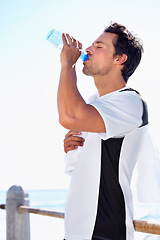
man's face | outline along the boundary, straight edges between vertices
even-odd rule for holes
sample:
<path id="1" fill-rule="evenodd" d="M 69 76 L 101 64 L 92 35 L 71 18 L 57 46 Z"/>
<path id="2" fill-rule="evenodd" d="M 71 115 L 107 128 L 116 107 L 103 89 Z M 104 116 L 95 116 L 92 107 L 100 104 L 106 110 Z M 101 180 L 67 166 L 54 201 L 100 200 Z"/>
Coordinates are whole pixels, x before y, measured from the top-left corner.
<path id="1" fill-rule="evenodd" d="M 88 55 L 88 60 L 84 62 L 83 73 L 87 75 L 89 75 L 95 77 L 99 75 L 105 75 L 109 73 L 113 68 L 114 62 L 114 55 L 115 51 L 113 43 L 113 39 L 116 39 L 117 35 L 112 33 L 104 33 L 98 37 L 91 46 L 86 49 L 86 51 Z"/>

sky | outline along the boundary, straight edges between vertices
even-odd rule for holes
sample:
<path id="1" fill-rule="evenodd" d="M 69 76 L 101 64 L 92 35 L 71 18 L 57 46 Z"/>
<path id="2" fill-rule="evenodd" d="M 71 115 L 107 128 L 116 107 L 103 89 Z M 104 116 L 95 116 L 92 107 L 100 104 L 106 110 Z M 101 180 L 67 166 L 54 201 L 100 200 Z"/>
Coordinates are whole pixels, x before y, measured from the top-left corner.
<path id="1" fill-rule="evenodd" d="M 47 0 L 43 1 L 33 0 L 4 0 L 0 0 L 0 164 L 1 168 L 0 175 L 0 190 L 6 189 L 15 184 L 21 185 L 25 189 L 68 188 L 70 178 L 64 174 L 64 161 L 63 140 L 67 130 L 60 126 L 58 121 L 57 100 L 57 92 L 60 70 L 60 54 L 59 50 L 54 48 L 46 39 L 47 34 L 51 29 L 55 28 L 63 32 L 68 32 L 82 43 L 84 48 L 92 44 L 95 39 L 102 33 L 105 27 L 113 21 L 123 24 L 143 41 L 144 48 L 144 52 L 142 60 L 136 71 L 128 82 L 128 86 L 132 87 L 139 91 L 148 104 L 149 114 L 150 128 L 158 148 L 160 148 L 160 129 L 159 125 L 160 117 L 158 105 L 160 101 L 159 89 L 160 85 L 159 80 L 159 62 L 160 16 L 159 12 L 160 6 L 160 0 L 120 0 L 87 0 L 57 0 Z M 82 61 L 78 60 L 77 65 L 78 87 L 85 100 L 96 91 L 94 86 L 93 79 L 82 74 Z"/>

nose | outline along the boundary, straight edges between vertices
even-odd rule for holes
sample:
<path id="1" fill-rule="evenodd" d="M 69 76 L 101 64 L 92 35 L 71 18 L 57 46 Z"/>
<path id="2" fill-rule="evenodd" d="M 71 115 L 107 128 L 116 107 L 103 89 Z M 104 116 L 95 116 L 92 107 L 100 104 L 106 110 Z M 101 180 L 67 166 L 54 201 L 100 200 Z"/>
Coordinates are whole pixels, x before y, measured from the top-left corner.
<path id="1" fill-rule="evenodd" d="M 91 46 L 87 48 L 86 49 L 86 53 L 88 54 L 92 54 L 92 50 Z"/>

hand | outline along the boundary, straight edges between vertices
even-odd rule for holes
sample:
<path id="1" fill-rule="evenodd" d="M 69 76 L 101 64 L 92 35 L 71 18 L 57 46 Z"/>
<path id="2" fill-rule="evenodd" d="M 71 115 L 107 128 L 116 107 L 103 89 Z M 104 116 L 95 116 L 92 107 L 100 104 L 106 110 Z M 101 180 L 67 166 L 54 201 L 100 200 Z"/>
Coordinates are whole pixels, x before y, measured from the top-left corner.
<path id="1" fill-rule="evenodd" d="M 67 34 L 65 35 L 63 32 L 62 36 L 63 44 L 63 48 L 61 54 L 61 63 L 62 65 L 66 64 L 70 64 L 69 65 L 71 68 L 76 62 L 80 56 L 81 54 L 82 44 L 78 41 L 72 37 L 71 38 L 69 34 Z"/>
<path id="2" fill-rule="evenodd" d="M 78 146 L 83 146 L 85 139 L 79 136 L 75 136 L 75 135 L 79 135 L 83 134 L 80 132 L 76 132 L 70 131 L 65 135 L 64 144 L 64 149 L 65 153 L 69 152 L 70 151 L 78 148 Z"/>

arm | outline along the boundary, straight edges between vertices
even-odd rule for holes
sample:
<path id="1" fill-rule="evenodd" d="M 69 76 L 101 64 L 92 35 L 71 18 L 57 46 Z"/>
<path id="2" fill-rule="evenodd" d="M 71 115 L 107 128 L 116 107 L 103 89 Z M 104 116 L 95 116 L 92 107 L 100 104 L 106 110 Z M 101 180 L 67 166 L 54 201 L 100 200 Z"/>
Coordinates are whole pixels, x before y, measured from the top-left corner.
<path id="1" fill-rule="evenodd" d="M 75 68 L 75 64 L 81 53 L 79 49 L 82 47 L 80 43 L 73 39 L 67 34 L 68 44 L 64 33 L 62 36 L 64 46 L 61 55 L 61 72 L 59 85 L 58 90 L 58 101 L 59 121 L 62 126 L 68 129 L 72 129 L 74 131 L 98 132 L 105 132 L 105 126 L 103 121 L 100 115 L 96 109 L 92 106 L 86 103 L 80 94 L 77 87 L 77 81 Z"/>

